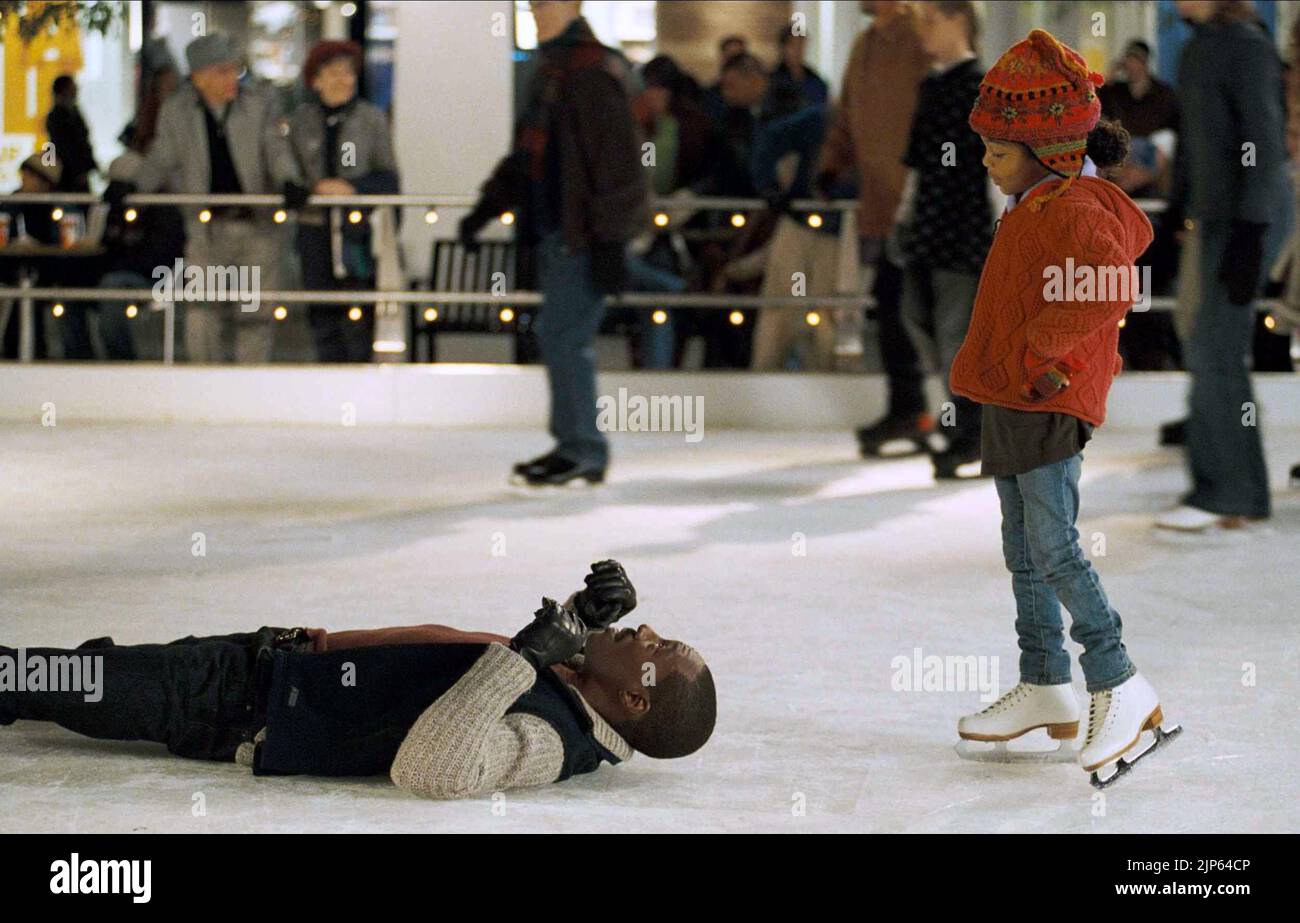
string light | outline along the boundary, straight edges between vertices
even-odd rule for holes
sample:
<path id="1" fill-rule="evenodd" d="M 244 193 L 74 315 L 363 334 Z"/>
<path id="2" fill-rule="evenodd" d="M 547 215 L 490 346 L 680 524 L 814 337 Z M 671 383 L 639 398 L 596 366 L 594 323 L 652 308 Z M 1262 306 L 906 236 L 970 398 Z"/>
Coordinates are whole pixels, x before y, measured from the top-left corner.
<path id="1" fill-rule="evenodd" d="M 357 210 L 351 210 L 348 215 L 348 221 L 352 224 L 357 224 L 361 222 L 363 216 L 361 211 Z"/>
<path id="2" fill-rule="evenodd" d="M 273 219 L 275 223 L 280 224 L 284 223 L 287 219 L 287 213 L 283 209 L 274 211 Z"/>
<path id="3" fill-rule="evenodd" d="M 64 313 L 64 304 L 58 303 L 52 306 L 52 312 L 53 316 L 57 318 L 62 316 Z"/>
<path id="4" fill-rule="evenodd" d="M 807 216 L 807 223 L 810 227 L 815 229 L 820 228 L 823 224 L 823 220 L 822 216 L 816 213 L 812 213 Z"/>
<path id="5" fill-rule="evenodd" d="M 202 209 L 198 215 L 198 220 L 202 223 L 206 223 L 210 222 L 212 215 L 211 211 L 208 209 Z"/>
<path id="6" fill-rule="evenodd" d="M 654 324 L 661 325 L 667 322 L 668 316 L 667 312 L 659 308 L 652 313 L 652 320 Z"/>
<path id="7" fill-rule="evenodd" d="M 1126 324 L 1126 318 L 1122 318 L 1118 323 L 1118 328 L 1123 329 Z"/>
<path id="8" fill-rule="evenodd" d="M 667 226 L 669 222 L 669 216 L 663 212 L 659 212 L 654 215 L 653 221 L 655 225 L 662 228 Z"/>
<path id="9" fill-rule="evenodd" d="M 813 311 L 806 313 L 805 320 L 808 325 L 814 327 L 820 325 L 822 319 L 818 312 Z"/>
<path id="10" fill-rule="evenodd" d="M 514 213 L 510 211 L 507 211 L 501 214 L 500 219 L 501 223 L 508 226 L 513 224 L 515 221 L 515 217 Z"/>
<path id="11" fill-rule="evenodd" d="M 1270 314 L 1265 316 L 1263 323 L 1266 328 L 1271 331 L 1276 328 L 1276 321 L 1273 315 Z"/>
<path id="12" fill-rule="evenodd" d="M 513 310 L 508 307 L 500 309 L 499 318 L 502 323 L 507 324 L 511 323 L 514 319 L 515 315 Z"/>
<path id="13" fill-rule="evenodd" d="M 359 321 L 362 317 L 362 309 L 358 306 L 352 306 L 348 312 L 348 318 L 352 321 Z"/>
<path id="14" fill-rule="evenodd" d="M 286 319 L 287 315 L 287 308 L 283 305 L 275 307 L 273 315 L 276 321 L 282 321 Z"/>
<path id="15" fill-rule="evenodd" d="M 431 225 L 437 222 L 438 218 L 438 215 L 435 209 L 431 208 L 426 211 L 424 218 L 425 223 Z"/>
<path id="16" fill-rule="evenodd" d="M 126 318 L 133 319 L 138 315 L 138 306 L 134 304 L 128 304 L 125 309 Z"/>
<path id="17" fill-rule="evenodd" d="M 743 324 L 744 320 L 744 316 L 742 312 L 738 310 L 730 312 L 729 319 L 730 323 L 735 326 L 739 326 Z"/>
<path id="18" fill-rule="evenodd" d="M 124 214 L 125 221 L 129 223 L 134 222 L 138 216 L 138 211 L 134 208 L 127 208 Z"/>
<path id="19" fill-rule="evenodd" d="M 424 310 L 423 317 L 426 323 L 431 323 L 436 322 L 439 316 L 436 308 L 429 307 Z"/>
<path id="20" fill-rule="evenodd" d="M 746 223 L 746 219 L 744 215 L 738 212 L 733 214 L 731 217 L 731 223 L 733 227 L 738 228 L 744 227 Z"/>
<path id="21" fill-rule="evenodd" d="M 64 215 L 64 211 L 61 207 L 56 207 L 52 210 L 51 215 L 52 219 L 57 222 L 57 221 L 61 220 Z"/>

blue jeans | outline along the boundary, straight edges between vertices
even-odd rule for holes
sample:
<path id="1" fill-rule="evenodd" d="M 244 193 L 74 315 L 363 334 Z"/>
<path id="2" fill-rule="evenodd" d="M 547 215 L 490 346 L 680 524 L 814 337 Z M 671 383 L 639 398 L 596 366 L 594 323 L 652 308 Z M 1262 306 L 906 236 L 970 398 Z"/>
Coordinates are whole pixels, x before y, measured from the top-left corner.
<path id="1" fill-rule="evenodd" d="M 602 467 L 608 462 L 608 443 L 597 427 L 595 359 L 595 338 L 604 313 L 604 298 L 594 285 L 589 251 L 569 252 L 559 231 L 542 237 L 537 250 L 538 272 L 543 301 L 535 327 L 542 358 L 547 368 L 550 393 L 550 433 L 556 440 L 558 454 L 578 464 Z"/>
<path id="2" fill-rule="evenodd" d="M 1244 424 L 1245 404 L 1255 402 L 1249 368 L 1255 325 L 1254 305 L 1239 306 L 1229 303 L 1225 284 L 1219 277 L 1231 229 L 1230 222 L 1200 222 L 1200 298 L 1186 355 L 1191 381 L 1185 445 L 1193 488 L 1181 502 L 1215 514 L 1266 517 L 1270 514 L 1269 484 L 1257 414 L 1251 425 Z"/>
<path id="3" fill-rule="evenodd" d="M 644 309 L 639 312 L 640 322 L 638 337 L 644 367 L 648 369 L 667 369 L 673 366 L 675 338 L 671 312 L 666 312 L 667 320 L 662 324 L 653 323 L 653 309 Z M 629 290 L 639 292 L 656 292 L 679 293 L 685 290 L 686 283 L 683 278 L 640 257 L 629 255 L 627 261 Z"/>
<path id="4" fill-rule="evenodd" d="M 994 478 L 1002 509 L 1002 535 L 1004 559 L 1011 576 L 1017 611 L 1016 626 L 1020 650 L 1020 680 L 1035 685 L 1065 684 L 1071 680 L 1070 656 L 1065 649 L 1061 605 L 1071 614 L 1070 638 L 1084 647 L 1080 660 L 1089 693 L 1118 686 L 1136 672 L 1121 641 L 1122 619 L 1110 605 L 1097 574 L 1079 546 L 1076 524 L 1079 505 L 1078 483 L 1083 459 L 1080 453 L 1058 462 L 1046 464 L 1020 475 Z"/>

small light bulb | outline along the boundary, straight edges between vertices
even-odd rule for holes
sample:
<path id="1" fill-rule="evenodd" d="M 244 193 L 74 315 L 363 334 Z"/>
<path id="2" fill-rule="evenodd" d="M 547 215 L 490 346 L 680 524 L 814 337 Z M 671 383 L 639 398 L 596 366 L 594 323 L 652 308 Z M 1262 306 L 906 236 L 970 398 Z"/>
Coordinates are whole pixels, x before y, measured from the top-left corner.
<path id="1" fill-rule="evenodd" d="M 59 303 L 52 306 L 52 313 L 54 317 L 61 317 L 64 313 L 64 308 L 63 304 Z"/>
<path id="2" fill-rule="evenodd" d="M 729 316 L 729 320 L 732 325 L 739 326 L 743 324 L 744 320 L 744 314 L 740 311 L 736 310 L 731 312 Z"/>
<path id="3" fill-rule="evenodd" d="M 198 215 L 198 220 L 202 223 L 207 223 L 211 220 L 212 214 L 209 209 L 202 209 Z"/>
<path id="4" fill-rule="evenodd" d="M 287 308 L 283 305 L 275 307 L 273 315 L 276 321 L 282 321 L 286 319 L 287 315 Z"/>
<path id="5" fill-rule="evenodd" d="M 356 13 L 358 8 L 354 2 L 345 2 L 340 9 L 340 14 L 345 18 L 352 18 Z"/>
<path id="6" fill-rule="evenodd" d="M 425 321 L 428 323 L 436 322 L 438 318 L 438 312 L 436 308 L 430 307 L 425 309 L 423 316 Z"/>
<path id="7" fill-rule="evenodd" d="M 363 216 L 361 211 L 357 210 L 351 210 L 348 215 L 348 221 L 352 224 L 357 224 L 361 222 Z"/>
<path id="8" fill-rule="evenodd" d="M 51 216 L 54 221 L 60 221 L 64 215 L 63 209 L 59 207 L 55 207 L 51 212 Z"/>
<path id="9" fill-rule="evenodd" d="M 134 208 L 127 208 L 124 214 L 125 221 L 129 223 L 136 221 L 138 214 L 137 210 Z"/>
<path id="10" fill-rule="evenodd" d="M 1273 315 L 1270 314 L 1265 316 L 1264 321 L 1264 326 L 1271 331 L 1275 329 L 1276 325 L 1276 321 Z"/>
<path id="11" fill-rule="evenodd" d="M 823 219 L 822 216 L 816 213 L 810 213 L 807 218 L 807 223 L 809 227 L 816 229 L 821 227 L 823 223 Z"/>
<path id="12" fill-rule="evenodd" d="M 665 324 L 668 318 L 667 312 L 659 308 L 652 313 L 652 322 L 659 325 Z"/>
<path id="13" fill-rule="evenodd" d="M 284 223 L 287 219 L 287 215 L 286 211 L 281 209 L 274 212 L 273 219 L 275 223 L 280 224 Z"/>
<path id="14" fill-rule="evenodd" d="M 510 308 L 506 307 L 501 309 L 499 313 L 499 318 L 502 323 L 508 324 L 512 322 L 515 316 L 514 311 Z"/>
<path id="15" fill-rule="evenodd" d="M 500 219 L 501 223 L 508 226 L 513 224 L 515 220 L 515 216 L 513 212 L 507 211 L 501 214 Z"/>
<path id="16" fill-rule="evenodd" d="M 1122 318 L 1118 323 L 1118 328 L 1123 329 L 1126 324 L 1126 318 Z"/>
<path id="17" fill-rule="evenodd" d="M 663 212 L 659 212 L 654 215 L 654 224 L 659 227 L 666 227 L 669 222 L 669 216 Z"/>
<path id="18" fill-rule="evenodd" d="M 138 315 L 138 306 L 134 304 L 129 304 L 125 310 L 126 317 L 132 319 Z"/>
<path id="19" fill-rule="evenodd" d="M 819 313 L 814 311 L 815 312 L 808 312 L 805 317 L 805 320 L 808 325 L 814 327 L 818 326 L 821 322 L 821 317 Z"/>
<path id="20" fill-rule="evenodd" d="M 362 311 L 360 307 L 356 306 L 352 306 L 348 312 L 348 318 L 352 321 L 359 321 L 362 316 Z"/>
<path id="21" fill-rule="evenodd" d="M 739 212 L 733 214 L 731 217 L 731 225 L 736 228 L 741 228 L 745 226 L 746 220 L 745 215 Z"/>
<path id="22" fill-rule="evenodd" d="M 435 209 L 429 208 L 425 214 L 424 219 L 427 224 L 432 224 L 436 223 L 438 219 L 438 215 Z"/>

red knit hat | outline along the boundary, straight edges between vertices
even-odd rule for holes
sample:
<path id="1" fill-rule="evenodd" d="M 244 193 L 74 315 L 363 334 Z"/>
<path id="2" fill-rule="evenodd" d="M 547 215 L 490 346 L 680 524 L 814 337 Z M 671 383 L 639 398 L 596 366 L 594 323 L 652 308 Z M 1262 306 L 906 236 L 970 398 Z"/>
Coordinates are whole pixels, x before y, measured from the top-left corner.
<path id="1" fill-rule="evenodd" d="M 1066 177 L 1066 182 L 1031 203 L 1034 211 L 1049 199 L 1061 194 L 1082 171 L 1088 135 L 1100 120 L 1101 106 L 1095 88 L 1105 83 L 1102 75 L 1091 71 L 1082 56 L 1042 29 L 1034 29 L 1029 36 L 1006 51 L 986 74 L 968 122 L 973 130 L 986 138 L 1024 143 L 1047 168 Z"/>

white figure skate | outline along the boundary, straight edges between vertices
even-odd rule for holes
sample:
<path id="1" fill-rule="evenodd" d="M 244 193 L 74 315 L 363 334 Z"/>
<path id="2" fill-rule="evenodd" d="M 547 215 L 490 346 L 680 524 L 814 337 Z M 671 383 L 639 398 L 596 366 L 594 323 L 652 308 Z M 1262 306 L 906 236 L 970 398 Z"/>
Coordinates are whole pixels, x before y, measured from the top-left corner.
<path id="1" fill-rule="evenodd" d="M 1080 757 L 1082 768 L 1091 774 L 1091 784 L 1098 789 L 1106 788 L 1131 770 L 1132 766 L 1181 732 L 1181 726 L 1174 724 L 1162 726 L 1163 714 L 1155 690 L 1141 674 L 1135 674 L 1119 686 L 1092 694 L 1089 715 L 1089 726 Z M 1152 730 L 1153 740 L 1134 754 L 1144 732 Z"/>
<path id="2" fill-rule="evenodd" d="M 995 762 L 1074 762 L 1078 755 L 1070 744 L 1078 735 L 1079 705 L 1070 684 L 1038 685 L 1021 682 L 983 711 L 961 718 L 958 727 L 960 740 L 955 748 L 959 756 L 976 761 Z M 1010 748 L 1007 743 L 1040 728 L 1045 728 L 1050 739 L 1060 742 L 1055 749 Z"/>

